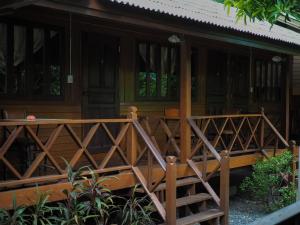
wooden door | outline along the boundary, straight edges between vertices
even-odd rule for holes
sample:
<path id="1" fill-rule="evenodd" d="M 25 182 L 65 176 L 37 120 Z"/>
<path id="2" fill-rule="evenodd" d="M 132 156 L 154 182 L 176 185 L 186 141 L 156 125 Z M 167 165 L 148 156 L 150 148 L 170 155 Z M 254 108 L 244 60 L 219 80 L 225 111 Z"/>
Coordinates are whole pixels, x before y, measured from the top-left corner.
<path id="1" fill-rule="evenodd" d="M 234 113 L 247 113 L 248 111 L 249 97 L 249 79 L 250 61 L 249 57 L 240 55 L 235 55 L 231 54 L 230 56 L 229 63 L 230 66 L 228 70 L 228 75 L 229 85 L 228 89 L 229 101 L 229 112 Z"/>
<path id="2" fill-rule="evenodd" d="M 207 76 L 206 81 L 207 88 L 206 86 L 206 108 L 207 114 L 222 114 L 226 107 L 227 79 L 227 71 L 226 67 L 227 61 L 227 54 L 223 52 L 212 50 L 208 52 Z"/>
<path id="3" fill-rule="evenodd" d="M 249 99 L 249 57 L 215 50 L 210 50 L 208 53 L 207 83 L 206 92 L 207 114 L 220 114 L 245 113 L 248 111 Z"/>
<path id="4" fill-rule="evenodd" d="M 83 78 L 84 86 L 82 95 L 83 99 L 82 105 L 83 117 L 87 119 L 114 118 L 119 117 L 119 96 L 118 89 L 119 53 L 119 43 L 118 38 L 97 33 L 85 33 L 83 36 Z M 89 147 L 91 149 L 106 149 L 111 145 L 111 141 L 103 129 L 100 129 L 97 133 Z M 108 125 L 112 133 L 116 133 L 117 128 L 112 125 Z M 85 128 L 84 131 L 87 132 L 88 128 Z"/>

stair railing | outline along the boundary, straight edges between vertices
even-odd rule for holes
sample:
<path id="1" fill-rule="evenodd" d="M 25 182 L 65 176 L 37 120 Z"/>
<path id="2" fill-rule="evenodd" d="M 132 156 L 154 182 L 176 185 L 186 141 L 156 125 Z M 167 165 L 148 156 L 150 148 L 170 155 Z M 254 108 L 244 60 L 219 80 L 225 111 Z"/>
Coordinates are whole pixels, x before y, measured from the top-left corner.
<path id="1" fill-rule="evenodd" d="M 150 198 L 164 221 L 165 221 L 167 225 L 172 225 L 176 224 L 176 175 L 177 177 L 176 157 L 172 156 L 168 156 L 166 162 L 155 143 L 147 133 L 137 119 L 137 107 L 129 107 L 130 111 L 128 117 L 132 122 L 129 132 L 127 143 L 128 155 L 132 164 L 132 170 L 144 190 Z M 166 184 L 166 201 L 165 206 L 163 204 L 155 193 L 156 188 L 165 180 Z"/>
<path id="2" fill-rule="evenodd" d="M 196 138 L 198 138 L 198 148 L 200 143 L 202 147 L 202 160 L 199 165 L 192 159 L 196 151 L 194 151 L 187 161 L 188 164 L 195 173 L 200 180 L 202 184 L 207 191 L 212 197 L 215 202 L 224 213 L 224 215 L 221 219 L 221 225 L 228 225 L 229 203 L 229 174 L 230 170 L 229 161 L 229 152 L 225 150 L 220 154 L 209 141 L 204 134 L 200 129 L 192 118 L 188 118 L 188 122 Z M 220 170 L 220 191 L 219 196 L 214 190 L 209 183 L 209 180 Z M 208 161 L 209 157 L 215 159 L 216 164 L 214 168 L 213 168 L 209 174 L 208 167 Z"/>

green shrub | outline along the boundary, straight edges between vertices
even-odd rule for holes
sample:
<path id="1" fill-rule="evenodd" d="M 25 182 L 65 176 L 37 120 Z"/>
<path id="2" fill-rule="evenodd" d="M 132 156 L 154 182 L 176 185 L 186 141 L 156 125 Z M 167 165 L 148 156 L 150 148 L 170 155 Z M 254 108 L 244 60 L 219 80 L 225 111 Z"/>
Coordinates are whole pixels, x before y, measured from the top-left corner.
<path id="1" fill-rule="evenodd" d="M 263 202 L 267 211 L 273 211 L 286 206 L 296 201 L 296 190 L 295 185 L 291 182 L 291 178 L 293 175 L 292 171 L 291 166 L 293 159 L 293 155 L 289 151 L 285 151 L 285 152 L 278 156 L 272 157 L 269 159 L 257 162 L 253 167 L 253 172 L 250 176 L 245 178 L 240 187 L 242 191 L 250 193 L 252 197 Z"/>
<path id="2" fill-rule="evenodd" d="M 146 196 L 142 197 L 138 197 L 136 194 L 136 190 L 137 186 L 135 186 L 132 191 L 130 198 L 127 200 L 123 206 L 121 211 L 122 223 L 121 225 L 153 225 L 155 224 L 151 216 L 154 210 L 152 203 L 146 198 Z"/>
<path id="3" fill-rule="evenodd" d="M 118 224 L 127 225 L 150 225 L 154 224 L 151 215 L 153 211 L 152 203 L 148 201 L 146 197 L 137 197 L 135 192 L 136 186 L 133 190 L 131 197 L 127 199 L 120 197 L 118 198 L 126 203 L 121 206 L 116 206 L 114 201 L 117 197 L 112 194 L 111 191 L 103 186 L 103 182 L 113 177 L 102 178 L 96 173 L 88 167 L 82 167 L 76 171 L 72 170 L 71 166 L 67 164 L 67 168 L 68 180 L 71 185 L 71 190 L 62 190 L 66 197 L 64 201 L 57 203 L 48 203 L 49 196 L 49 192 L 41 192 L 37 191 L 37 199 L 35 205 L 31 207 L 23 206 L 17 206 L 15 197 L 13 200 L 13 209 L 9 211 L 0 208 L 0 225 L 90 225 L 108 225 L 113 217 L 119 214 L 122 219 Z"/>

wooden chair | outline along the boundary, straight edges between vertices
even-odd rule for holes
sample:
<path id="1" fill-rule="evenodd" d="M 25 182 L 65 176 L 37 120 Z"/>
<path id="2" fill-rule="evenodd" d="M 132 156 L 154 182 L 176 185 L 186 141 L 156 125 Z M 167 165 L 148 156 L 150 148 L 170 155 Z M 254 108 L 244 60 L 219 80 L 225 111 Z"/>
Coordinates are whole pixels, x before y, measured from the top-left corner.
<path id="1" fill-rule="evenodd" d="M 166 117 L 175 118 L 180 116 L 180 110 L 177 108 L 165 108 L 164 111 L 164 116 Z"/>
<path id="2" fill-rule="evenodd" d="M 38 151 L 38 148 L 36 144 L 24 129 L 23 133 L 16 138 L 12 146 L 10 151 L 14 152 L 13 153 L 10 157 L 12 158 L 16 156 L 20 156 L 21 160 L 20 166 L 21 172 L 25 172 L 26 170 L 34 159 Z M 1 112 L 1 119 L 25 119 L 26 117 L 26 112 L 24 111 L 9 111 L 2 109 Z M 7 139 L 11 132 L 10 128 L 4 127 L 3 128 L 3 142 Z"/>

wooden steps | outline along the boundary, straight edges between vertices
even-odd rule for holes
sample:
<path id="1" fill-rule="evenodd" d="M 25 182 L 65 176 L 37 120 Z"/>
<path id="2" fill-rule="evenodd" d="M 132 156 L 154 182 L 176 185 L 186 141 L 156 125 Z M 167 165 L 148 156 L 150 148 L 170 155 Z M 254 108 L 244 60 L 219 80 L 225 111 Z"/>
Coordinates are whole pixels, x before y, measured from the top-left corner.
<path id="1" fill-rule="evenodd" d="M 180 207 L 193 204 L 198 203 L 212 199 L 211 195 L 210 195 L 206 193 L 198 193 L 200 194 L 191 195 L 179 198 L 176 199 L 176 207 Z M 165 207 L 165 202 L 164 205 Z"/>
<path id="2" fill-rule="evenodd" d="M 217 209 L 208 209 L 210 210 L 203 211 L 199 213 L 190 215 L 176 220 L 176 225 L 193 225 L 196 223 L 200 223 L 206 221 L 212 220 L 220 217 L 224 215 L 225 214 L 221 211 Z M 166 224 L 162 224 L 160 225 L 164 225 Z"/>
<path id="3" fill-rule="evenodd" d="M 176 186 L 179 187 L 187 186 L 191 185 L 202 182 L 196 177 L 185 177 L 187 178 L 179 179 L 176 181 Z M 156 187 L 155 191 L 162 191 L 166 189 L 166 183 L 162 183 L 160 184 Z M 136 191 L 140 193 L 145 193 L 144 189 L 142 188 L 137 188 L 137 190 Z"/>

